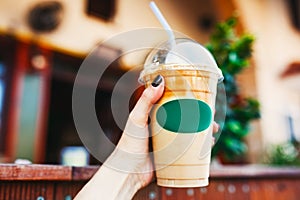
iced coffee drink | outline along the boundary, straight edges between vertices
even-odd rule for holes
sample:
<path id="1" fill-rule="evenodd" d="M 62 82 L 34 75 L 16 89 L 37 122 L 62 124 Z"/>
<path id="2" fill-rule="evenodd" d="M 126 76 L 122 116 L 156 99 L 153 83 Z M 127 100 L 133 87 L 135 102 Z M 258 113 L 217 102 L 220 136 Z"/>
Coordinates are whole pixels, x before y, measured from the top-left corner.
<path id="1" fill-rule="evenodd" d="M 158 185 L 170 187 L 199 187 L 208 185 L 209 170 L 212 144 L 212 127 L 217 87 L 217 85 L 223 77 L 221 72 L 210 53 L 203 47 L 199 44 L 189 39 L 176 39 L 176 46 L 172 46 L 167 42 L 159 46 L 150 53 L 145 63 L 144 69 L 141 73 L 140 80 L 148 87 L 156 76 L 160 74 L 165 78 L 165 90 L 162 97 L 152 110 L 150 126 L 152 137 L 154 161 Z"/>

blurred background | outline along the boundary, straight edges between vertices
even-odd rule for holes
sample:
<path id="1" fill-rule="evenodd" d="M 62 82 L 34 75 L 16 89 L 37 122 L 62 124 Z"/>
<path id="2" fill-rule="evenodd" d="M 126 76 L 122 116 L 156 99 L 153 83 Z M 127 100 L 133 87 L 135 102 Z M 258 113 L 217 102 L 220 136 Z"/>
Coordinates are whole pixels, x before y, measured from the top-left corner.
<path id="1" fill-rule="evenodd" d="M 83 147 L 74 125 L 72 113 L 72 94 L 73 84 L 78 70 L 85 57 L 100 43 L 117 34 L 139 28 L 154 27 L 161 27 L 148 5 L 149 0 L 39 0 L 0 0 L 0 162 L 14 162 L 17 158 L 26 159 L 34 163 L 47 163 L 58 164 L 62 163 L 61 156 L 76 150 L 67 147 Z M 300 135 L 300 3 L 296 0 L 193 0 L 183 1 L 179 0 L 165 1 L 156 0 L 157 4 L 173 29 L 187 35 L 202 44 L 208 43 L 216 25 L 234 15 L 238 16 L 237 33 L 249 33 L 254 35 L 253 51 L 249 66 L 236 76 L 236 81 L 241 95 L 256 98 L 260 106 L 260 118 L 252 121 L 247 135 L 241 139 L 247 144 L 242 163 L 262 163 L 271 146 L 291 143 L 296 148 L 287 153 L 297 158 L 298 154 L 297 145 Z M 96 97 L 96 109 L 99 121 L 105 132 L 112 142 L 117 143 L 122 130 L 115 124 L 110 107 L 111 94 L 115 84 L 122 75 L 145 59 L 145 54 L 138 57 L 124 57 L 117 60 L 110 65 L 101 79 L 102 84 L 98 86 Z M 97 59 L 106 60 L 119 53 L 125 51 L 130 41 L 111 42 L 97 50 Z M 133 72 L 133 77 L 126 85 L 121 93 L 137 86 L 138 72 Z M 144 40 L 150 40 L 154 44 L 165 38 L 158 36 L 145 36 Z M 96 164 L 97 162 L 91 155 L 87 164 Z M 82 81 L 83 87 L 89 87 L 88 82 Z M 83 153 L 82 149 L 76 149 Z"/>

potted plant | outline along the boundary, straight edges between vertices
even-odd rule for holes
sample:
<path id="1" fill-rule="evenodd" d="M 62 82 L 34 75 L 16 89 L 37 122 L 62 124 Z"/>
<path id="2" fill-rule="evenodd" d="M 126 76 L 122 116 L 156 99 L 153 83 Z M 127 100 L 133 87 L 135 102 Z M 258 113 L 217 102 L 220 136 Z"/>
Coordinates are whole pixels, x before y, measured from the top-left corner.
<path id="1" fill-rule="evenodd" d="M 279 144 L 275 144 L 269 147 L 268 151 L 267 152 L 265 163 L 270 165 L 277 166 L 295 166 L 300 167 L 300 144 L 296 140 L 293 140 L 285 142 Z"/>
<path id="2" fill-rule="evenodd" d="M 253 43 L 254 41 L 254 36 L 250 34 L 245 33 L 239 36 L 236 32 L 237 19 L 236 17 L 232 17 L 223 22 L 218 23 L 206 47 L 213 55 L 219 67 L 222 71 L 224 76 L 224 89 L 226 93 L 226 115 L 225 122 L 220 124 L 222 128 L 222 134 L 216 137 L 219 137 L 212 151 L 212 156 L 221 158 L 223 163 L 233 163 L 245 161 L 245 155 L 248 149 L 244 140 L 246 135 L 250 134 L 250 123 L 251 121 L 260 117 L 259 106 L 259 102 L 254 98 L 248 97 L 244 97 L 240 94 L 240 90 L 235 77 L 244 69 L 249 66 L 249 61 L 251 57 Z M 221 109 L 217 106 L 224 104 L 224 99 L 222 99 L 222 95 L 217 95 L 216 106 L 216 110 Z"/>

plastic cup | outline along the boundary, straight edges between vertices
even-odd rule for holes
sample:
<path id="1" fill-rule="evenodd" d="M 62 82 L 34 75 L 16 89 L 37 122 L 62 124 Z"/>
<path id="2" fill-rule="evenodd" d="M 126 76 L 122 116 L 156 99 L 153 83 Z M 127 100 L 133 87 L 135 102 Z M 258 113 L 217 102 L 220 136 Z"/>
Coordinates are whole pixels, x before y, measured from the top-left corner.
<path id="1" fill-rule="evenodd" d="M 150 130 L 151 128 L 155 170 L 156 170 L 157 184 L 161 186 L 172 187 L 202 187 L 208 185 L 210 162 L 212 143 L 212 123 L 214 120 L 214 111 L 217 85 L 223 78 L 222 74 L 211 54 L 203 47 L 199 44 L 189 39 L 176 39 L 176 46 L 170 47 L 168 42 L 161 44 L 151 52 L 146 60 L 144 68 L 140 75 L 140 81 L 144 83 L 145 87 L 149 87 L 156 76 L 159 74 L 163 76 L 165 81 L 165 90 L 162 97 L 153 108 L 151 113 Z"/>

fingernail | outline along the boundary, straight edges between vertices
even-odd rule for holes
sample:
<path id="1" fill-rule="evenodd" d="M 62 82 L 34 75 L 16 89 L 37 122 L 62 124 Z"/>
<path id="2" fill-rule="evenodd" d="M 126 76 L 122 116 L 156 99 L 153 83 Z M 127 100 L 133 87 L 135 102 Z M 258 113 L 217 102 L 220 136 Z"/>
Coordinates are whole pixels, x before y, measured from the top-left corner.
<path id="1" fill-rule="evenodd" d="M 162 82 L 162 80 L 163 80 L 161 75 L 157 75 L 151 84 L 154 88 L 155 87 L 159 86 Z"/>

